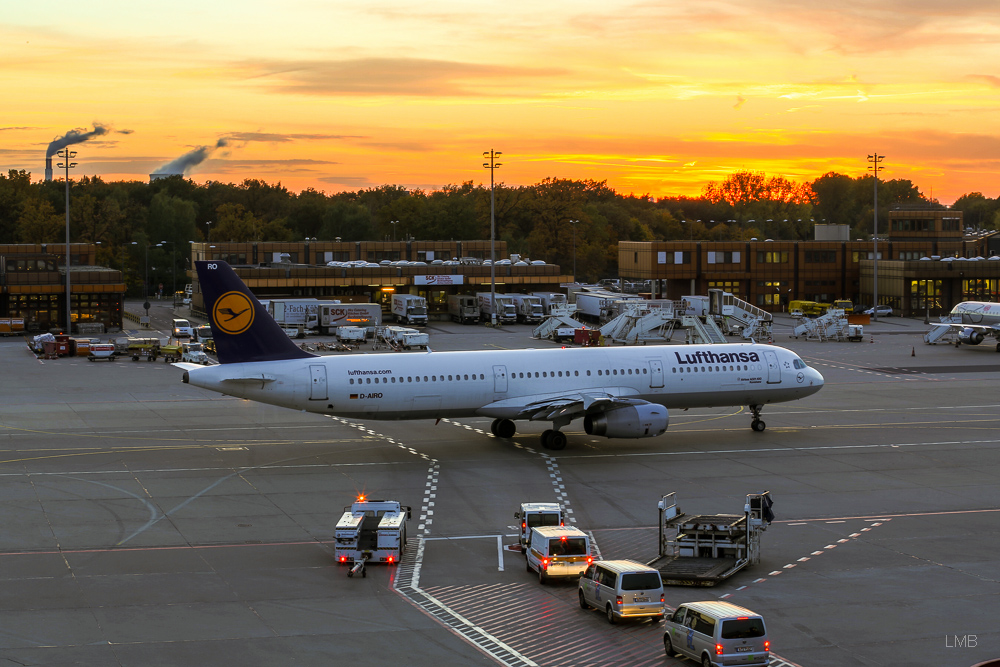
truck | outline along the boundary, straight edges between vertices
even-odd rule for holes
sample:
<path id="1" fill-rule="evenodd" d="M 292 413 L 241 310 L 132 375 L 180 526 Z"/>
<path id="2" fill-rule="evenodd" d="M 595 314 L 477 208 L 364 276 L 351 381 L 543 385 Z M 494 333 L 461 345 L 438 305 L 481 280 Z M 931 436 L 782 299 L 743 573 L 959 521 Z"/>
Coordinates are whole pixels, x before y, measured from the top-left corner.
<path id="1" fill-rule="evenodd" d="M 606 318 L 610 315 L 614 301 L 622 297 L 620 294 L 614 294 L 606 292 L 578 292 L 576 295 L 577 315 L 589 318 L 594 321 L 596 321 Z"/>
<path id="2" fill-rule="evenodd" d="M 540 323 L 545 316 L 544 308 L 540 297 L 524 294 L 510 294 L 515 304 L 517 321 L 522 323 L 535 324 Z"/>
<path id="3" fill-rule="evenodd" d="M 428 321 L 427 308 L 427 303 L 425 298 L 418 295 L 408 294 L 393 294 L 391 311 L 394 317 L 395 321 L 407 324 L 419 324 L 426 325 Z"/>
<path id="4" fill-rule="evenodd" d="M 336 526 L 334 536 L 334 556 L 337 563 L 351 566 L 347 576 L 352 577 L 357 573 L 366 578 L 366 563 L 398 564 L 406 547 L 406 521 L 411 515 L 411 508 L 390 500 L 370 500 L 363 494 L 359 494 L 355 502 L 344 508 L 344 512 Z"/>
<path id="5" fill-rule="evenodd" d="M 394 343 L 396 347 L 408 350 L 414 347 L 420 347 L 426 350 L 429 344 L 429 333 L 421 332 L 416 329 L 405 327 L 389 326 L 384 328 L 385 336 Z"/>
<path id="6" fill-rule="evenodd" d="M 448 298 L 448 308 L 449 314 L 452 320 L 464 324 L 477 322 L 480 318 L 478 303 L 476 297 L 471 295 L 450 295 Z"/>
<path id="7" fill-rule="evenodd" d="M 492 321 L 495 313 L 497 322 L 503 324 L 512 324 L 517 322 L 517 313 L 513 298 L 507 295 L 499 294 L 495 294 L 495 303 L 494 300 L 494 294 L 490 292 L 479 292 L 476 296 L 479 307 L 481 321 Z"/>
<path id="8" fill-rule="evenodd" d="M 133 361 L 137 361 L 141 358 L 151 361 L 155 361 L 160 355 L 160 340 L 156 338 L 128 338 L 125 344 L 125 352 Z"/>
<path id="9" fill-rule="evenodd" d="M 519 520 L 518 532 L 521 549 L 526 555 L 527 546 L 530 542 L 532 529 L 544 526 L 564 526 L 564 518 L 560 503 L 549 502 L 522 502 L 518 511 L 514 513 L 514 518 Z"/>
<path id="10" fill-rule="evenodd" d="M 336 303 L 328 305 L 321 305 L 319 309 L 319 327 L 320 333 L 327 335 L 342 327 L 362 327 L 366 329 L 373 329 L 382 324 L 382 308 L 380 303 Z"/>
<path id="11" fill-rule="evenodd" d="M 301 330 L 313 330 L 318 329 L 320 307 L 325 304 L 329 304 L 329 301 L 323 301 L 313 298 L 305 299 L 288 299 L 270 300 L 266 307 L 269 313 L 282 328 Z"/>
<path id="12" fill-rule="evenodd" d="M 560 308 L 567 308 L 568 304 L 567 295 L 562 293 L 540 292 L 535 292 L 531 295 L 539 297 L 542 303 L 545 315 L 551 315 L 553 307 Z"/>

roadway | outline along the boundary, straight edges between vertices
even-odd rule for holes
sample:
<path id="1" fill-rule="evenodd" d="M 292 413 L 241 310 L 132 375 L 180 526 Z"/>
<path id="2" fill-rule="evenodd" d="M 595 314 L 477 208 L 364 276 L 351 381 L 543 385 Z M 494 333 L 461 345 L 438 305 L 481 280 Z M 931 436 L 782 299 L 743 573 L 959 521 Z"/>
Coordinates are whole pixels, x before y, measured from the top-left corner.
<path id="1" fill-rule="evenodd" d="M 0 658 L 24 664 L 176 665 L 182 663 L 327 665 L 334 660 L 372 664 L 471 665 L 692 664 L 663 658 L 660 627 L 648 621 L 610 626 L 600 613 L 578 609 L 574 583 L 540 586 L 513 545 L 513 513 L 520 501 L 561 501 L 578 527 L 591 531 L 604 558 L 650 559 L 656 552 L 656 501 L 671 490 L 688 513 L 740 513 L 746 492 L 772 491 L 777 519 L 763 536 L 762 562 L 714 588 L 667 587 L 666 603 L 723 598 L 764 614 L 776 659 L 804 667 L 890 665 L 964 667 L 1000 655 L 999 602 L 994 536 L 1000 524 L 1000 427 L 994 387 L 1000 358 L 992 349 L 923 345 L 920 321 L 889 319 L 872 326 L 863 343 L 822 343 L 788 339 L 789 321 L 778 322 L 774 343 L 793 348 L 827 377 L 824 391 L 803 401 L 765 408 L 766 432 L 753 433 L 746 409 L 674 411 L 666 436 L 632 441 L 591 438 L 573 423 L 567 449 L 550 453 L 538 444 L 543 424 L 522 425 L 512 440 L 495 439 L 485 418 L 429 422 L 359 422 L 308 415 L 213 394 L 180 383 L 180 371 L 165 363 L 36 360 L 19 339 L 0 339 L 0 521 Z M 400 567 L 370 567 L 366 578 L 350 578 L 332 559 L 331 532 L 344 507 L 360 491 L 413 506 L 410 547 Z M 540 347 L 524 325 L 493 329 L 432 322 L 431 349 Z M 153 302 L 154 327 L 169 321 L 169 306 Z"/>

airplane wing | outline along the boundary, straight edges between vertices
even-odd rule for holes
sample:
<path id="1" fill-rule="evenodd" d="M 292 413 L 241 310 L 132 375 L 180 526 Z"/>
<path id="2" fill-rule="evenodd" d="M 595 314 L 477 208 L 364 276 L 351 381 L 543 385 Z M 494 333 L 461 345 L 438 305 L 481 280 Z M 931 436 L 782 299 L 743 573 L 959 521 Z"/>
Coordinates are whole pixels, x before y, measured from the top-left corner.
<path id="1" fill-rule="evenodd" d="M 486 416 L 514 419 L 527 419 L 533 421 L 571 420 L 576 418 L 617 408 L 645 404 L 649 402 L 629 397 L 637 392 L 631 389 L 619 388 L 603 388 L 581 392 L 572 392 L 561 394 L 526 396 L 498 401 L 485 406 L 477 412 Z"/>

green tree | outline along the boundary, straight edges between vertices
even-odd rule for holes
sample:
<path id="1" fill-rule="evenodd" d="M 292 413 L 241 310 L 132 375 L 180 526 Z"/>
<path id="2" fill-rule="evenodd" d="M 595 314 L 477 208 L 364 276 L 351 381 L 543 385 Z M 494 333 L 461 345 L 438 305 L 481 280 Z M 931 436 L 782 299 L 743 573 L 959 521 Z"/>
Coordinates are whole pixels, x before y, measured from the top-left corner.
<path id="1" fill-rule="evenodd" d="M 336 200 L 328 207 L 323 216 L 321 231 L 322 238 L 332 240 L 338 238 L 343 241 L 353 241 L 372 240 L 373 229 L 370 210 L 365 206 L 356 202 L 341 200 Z"/>
<path id="2" fill-rule="evenodd" d="M 36 197 L 32 197 L 22 202 L 21 211 L 18 219 L 17 236 L 19 242 L 36 244 L 65 242 L 65 217 L 56 213 L 51 203 L 44 199 Z"/>

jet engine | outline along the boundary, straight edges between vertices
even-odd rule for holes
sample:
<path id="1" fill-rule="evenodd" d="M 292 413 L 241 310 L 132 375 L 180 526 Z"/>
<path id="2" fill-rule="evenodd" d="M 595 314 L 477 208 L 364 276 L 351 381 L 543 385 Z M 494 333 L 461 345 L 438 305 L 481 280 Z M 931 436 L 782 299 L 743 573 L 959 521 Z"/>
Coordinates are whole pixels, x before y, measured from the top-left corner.
<path id="1" fill-rule="evenodd" d="M 586 434 L 602 436 L 610 438 L 639 438 L 660 436 L 667 429 L 669 421 L 668 411 L 664 406 L 656 404 L 647 403 L 638 405 L 617 408 L 593 415 L 587 415 L 584 419 L 584 426 Z"/>
<path id="2" fill-rule="evenodd" d="M 971 328 L 965 328 L 959 332 L 958 337 L 961 342 L 968 345 L 977 345 L 983 342 L 985 336 L 982 331 Z"/>

